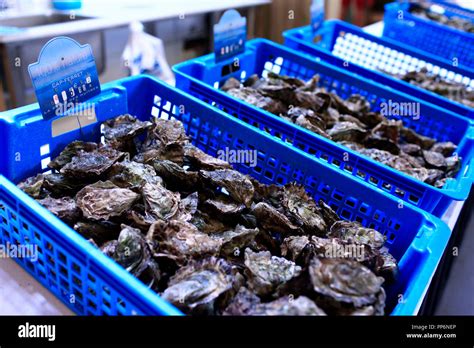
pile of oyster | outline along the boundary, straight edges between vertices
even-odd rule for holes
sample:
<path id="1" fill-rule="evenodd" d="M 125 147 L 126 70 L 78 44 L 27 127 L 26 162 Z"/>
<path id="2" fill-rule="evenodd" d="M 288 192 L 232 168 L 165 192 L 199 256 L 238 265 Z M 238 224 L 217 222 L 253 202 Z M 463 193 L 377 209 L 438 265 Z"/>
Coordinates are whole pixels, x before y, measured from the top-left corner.
<path id="1" fill-rule="evenodd" d="M 366 228 L 357 223 L 341 220 L 332 208 L 321 201 L 317 204 L 297 183 L 283 186 L 264 185 L 233 169 L 228 163 L 210 156 L 191 144 L 180 121 L 155 119 L 150 122 L 143 122 L 129 115 L 123 115 L 104 123 L 104 144 L 76 141 L 68 145 L 49 165 L 53 172 L 32 177 L 20 183 L 19 187 L 152 289 L 187 314 L 202 315 L 384 315 L 385 297 L 384 285 L 395 281 L 398 270 L 397 262 L 384 246 L 386 237 L 374 229 Z"/>
<path id="2" fill-rule="evenodd" d="M 410 12 L 415 15 L 419 17 L 435 21 L 441 24 L 449 26 L 456 29 L 464 31 L 470 33 L 474 33 L 474 23 L 470 20 L 456 16 L 451 16 L 449 17 L 444 14 L 437 11 L 433 11 L 432 3 L 429 2 L 425 3 L 413 3 L 410 8 Z"/>
<path id="3" fill-rule="evenodd" d="M 367 99 L 362 96 L 355 94 L 344 100 L 335 93 L 329 92 L 324 88 L 319 86 L 319 76 L 315 75 L 312 79 L 306 82 L 299 79 L 280 75 L 270 72 L 264 79 L 252 74 L 242 85 L 236 78 L 230 78 L 221 86 L 222 90 L 235 97 L 272 113 L 327 138 L 433 186 L 441 189 L 445 184 L 447 179 L 456 175 L 460 168 L 461 160 L 454 152 L 457 146 L 451 142 L 437 142 L 432 138 L 421 135 L 403 125 L 402 121 L 388 119 L 380 113 L 371 111 L 371 105 Z"/>
<path id="4" fill-rule="evenodd" d="M 411 71 L 397 77 L 409 83 L 430 91 L 470 107 L 474 109 L 474 91 L 462 83 L 453 81 L 449 81 L 445 78 L 428 72 L 427 68 L 423 68 L 418 71 Z"/>

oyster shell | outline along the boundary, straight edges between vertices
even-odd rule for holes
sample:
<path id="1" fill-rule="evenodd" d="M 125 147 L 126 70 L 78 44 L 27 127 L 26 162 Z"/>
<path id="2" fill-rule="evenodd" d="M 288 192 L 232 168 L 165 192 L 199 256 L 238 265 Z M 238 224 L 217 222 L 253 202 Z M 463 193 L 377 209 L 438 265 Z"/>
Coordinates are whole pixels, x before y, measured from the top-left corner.
<path id="1" fill-rule="evenodd" d="M 301 271 L 301 267 L 296 265 L 295 263 L 284 258 L 272 256 L 270 252 L 266 252 L 264 251 L 255 253 L 251 249 L 247 248 L 245 251 L 245 267 L 246 265 L 245 275 L 247 276 L 249 289 L 253 291 L 258 295 L 269 295 L 280 285 L 299 275 Z"/>
<path id="2" fill-rule="evenodd" d="M 50 192 L 52 196 L 56 197 L 60 197 L 65 195 L 70 196 L 76 196 L 77 192 L 86 186 L 87 182 L 74 179 L 76 178 L 67 177 L 61 174 L 57 173 L 51 173 L 44 176 L 43 188 Z"/>
<path id="3" fill-rule="evenodd" d="M 191 144 L 187 144 L 184 149 L 185 162 L 190 165 L 190 167 L 196 170 L 207 170 L 228 169 L 232 168 L 230 164 L 224 161 L 209 155 L 204 152 L 198 148 Z"/>
<path id="4" fill-rule="evenodd" d="M 222 242 L 221 250 L 220 252 L 221 256 L 239 256 L 245 248 L 253 244 L 256 237 L 260 232 L 258 228 L 252 229 L 245 228 L 245 226 L 237 225 L 235 229 L 227 231 L 221 233 L 217 233 L 210 235 L 212 238 Z"/>
<path id="5" fill-rule="evenodd" d="M 175 217 L 178 213 L 180 201 L 180 197 L 179 193 L 175 193 L 165 188 L 159 184 L 152 184 L 147 182 L 142 187 L 141 191 L 144 201 L 146 214 L 149 218 L 157 220 L 169 220 Z"/>
<path id="6" fill-rule="evenodd" d="M 155 256 L 166 257 L 172 259 L 179 265 L 185 264 L 190 259 L 196 259 L 208 256 L 214 256 L 218 255 L 221 249 L 223 241 L 212 238 L 208 235 L 199 231 L 193 224 L 187 222 L 176 220 L 172 220 L 167 222 L 159 221 L 152 225 L 147 235 L 147 240 L 157 242 L 157 246 L 154 250 Z"/>
<path id="7" fill-rule="evenodd" d="M 82 152 L 91 152 L 97 150 L 98 146 L 96 143 L 79 141 L 73 141 L 72 143 L 68 144 L 58 156 L 51 161 L 48 165 L 49 168 L 54 169 L 58 171 L 67 164 L 70 163 L 73 158 Z"/>
<path id="8" fill-rule="evenodd" d="M 383 290 L 382 286 L 383 278 L 377 276 L 366 267 L 355 261 L 344 259 L 330 259 L 332 258 L 320 259 L 316 257 L 310 261 L 309 272 L 310 278 L 315 292 L 336 301 L 350 304 L 356 307 L 360 307 L 374 304 L 377 300 L 379 295 Z"/>
<path id="9" fill-rule="evenodd" d="M 289 260 L 297 263 L 310 241 L 309 237 L 304 235 L 305 236 L 291 236 L 284 239 L 281 245 L 281 252 L 282 256 Z"/>
<path id="10" fill-rule="evenodd" d="M 237 316 L 248 315 L 249 311 L 261 302 L 260 298 L 252 292 L 245 287 L 241 287 L 235 297 L 231 301 L 227 308 L 224 310 L 223 315 L 228 316 Z"/>
<path id="11" fill-rule="evenodd" d="M 285 234 L 299 233 L 299 227 L 295 225 L 282 213 L 281 213 L 275 208 L 264 202 L 260 202 L 253 207 L 252 212 L 257 219 L 257 225 L 266 230 L 275 232 Z"/>
<path id="12" fill-rule="evenodd" d="M 83 214 L 87 219 L 96 220 L 108 220 L 110 217 L 119 216 L 123 214 L 130 209 L 135 202 L 141 197 L 141 196 L 128 189 L 120 188 L 109 181 L 104 182 L 98 181 L 97 183 L 84 187 L 76 196 L 77 205 L 81 210 Z"/>
<path id="13" fill-rule="evenodd" d="M 20 189 L 33 198 L 37 199 L 41 197 L 43 193 L 44 176 L 43 174 L 39 174 L 33 177 L 30 177 L 21 182 L 17 185 L 19 189 Z"/>
<path id="14" fill-rule="evenodd" d="M 74 229 L 86 239 L 91 239 L 99 245 L 117 239 L 120 233 L 121 229 L 121 225 L 110 221 L 102 221 L 80 220 L 74 224 Z"/>
<path id="15" fill-rule="evenodd" d="M 38 201 L 39 203 L 59 218 L 68 224 L 73 225 L 76 221 L 80 219 L 82 214 L 80 209 L 77 207 L 76 203 L 73 199 L 68 197 L 60 198 L 55 198 L 47 197 Z"/>
<path id="16" fill-rule="evenodd" d="M 343 121 L 345 122 L 336 123 L 331 129 L 327 130 L 327 132 L 333 141 L 353 141 L 358 142 L 362 140 L 366 134 L 366 130 L 358 126 L 356 123 Z"/>
<path id="17" fill-rule="evenodd" d="M 123 188 L 138 189 L 147 183 L 157 185 L 162 184 L 162 180 L 156 173 L 152 166 L 145 164 L 127 160 L 122 162 L 114 164 L 111 168 L 108 174 L 108 177 L 110 181 L 119 187 Z"/>
<path id="18" fill-rule="evenodd" d="M 157 118 L 153 118 L 153 125 L 148 129 L 146 138 L 142 147 L 143 162 L 147 163 L 157 159 L 164 160 L 169 160 L 182 165 L 184 152 L 184 147 L 189 141 L 181 122 L 176 120 L 166 120 Z"/>
<path id="19" fill-rule="evenodd" d="M 90 152 L 82 151 L 72 158 L 70 162 L 66 164 L 61 168 L 60 173 L 68 177 L 82 179 L 86 179 L 97 178 L 108 170 L 115 163 L 124 157 L 125 154 L 109 147 L 102 147 Z"/>
<path id="20" fill-rule="evenodd" d="M 313 234 L 324 235 L 326 232 L 327 225 L 317 208 L 313 199 L 308 196 L 303 186 L 290 184 L 285 186 L 283 196 L 282 205 L 289 216 L 293 217 L 293 221 L 298 221 L 305 232 L 309 234 Z"/>
<path id="21" fill-rule="evenodd" d="M 125 114 L 112 119 L 108 120 L 103 123 L 103 132 L 105 143 L 115 149 L 122 151 L 127 151 L 133 154 L 137 151 L 136 150 L 134 139 L 141 134 L 143 134 L 148 128 L 152 126 L 152 123 L 147 121 L 143 122 L 139 120 L 135 117 L 129 114 Z"/>
<path id="22" fill-rule="evenodd" d="M 168 301 L 182 310 L 186 313 L 195 314 L 215 314 L 228 303 L 234 292 L 235 271 L 225 260 L 212 257 L 199 261 L 191 261 L 184 267 L 180 268 L 170 280 L 168 284 L 168 288 L 161 295 L 164 300 Z"/>
<path id="23" fill-rule="evenodd" d="M 201 171 L 199 172 L 204 181 L 215 187 L 224 188 L 234 200 L 245 205 L 245 206 L 250 207 L 254 192 L 254 188 L 250 179 L 246 176 L 234 170 L 226 169 L 210 171 Z"/>
<path id="24" fill-rule="evenodd" d="M 437 152 L 424 150 L 422 153 L 423 153 L 423 157 L 430 168 L 440 168 L 438 169 L 446 168 L 447 166 L 446 160 L 442 154 Z"/>
<path id="25" fill-rule="evenodd" d="M 366 244 L 372 248 L 377 249 L 381 248 L 384 244 L 386 240 L 385 236 L 379 232 L 373 229 L 362 227 L 359 222 L 341 221 L 337 221 L 332 225 L 328 234 L 328 237 L 333 238 L 338 238 L 342 240 L 350 243 L 361 244 Z"/>
<path id="26" fill-rule="evenodd" d="M 152 254 L 146 241 L 140 230 L 132 228 L 122 224 L 122 229 L 118 238 L 118 242 L 114 249 L 113 259 L 128 271 L 141 280 L 150 287 L 156 288 L 161 277 L 159 266 L 152 258 Z"/>
<path id="27" fill-rule="evenodd" d="M 247 87 L 243 87 L 238 89 L 232 89 L 227 92 L 230 95 L 234 97 L 242 100 L 250 104 L 268 111 L 275 114 L 286 114 L 287 108 L 283 103 L 279 101 L 263 95 L 256 90 L 252 88 Z"/>
<path id="28" fill-rule="evenodd" d="M 181 190 L 189 192 L 197 190 L 199 186 L 200 180 L 198 172 L 189 171 L 185 169 L 176 163 L 168 160 L 156 160 L 153 162 L 153 166 L 159 176 L 165 181 L 166 187 L 175 191 Z"/>
<path id="29" fill-rule="evenodd" d="M 292 297 L 286 296 L 271 302 L 258 304 L 248 310 L 246 314 L 253 316 L 324 316 L 327 314 L 307 297 L 303 296 L 293 299 Z"/>

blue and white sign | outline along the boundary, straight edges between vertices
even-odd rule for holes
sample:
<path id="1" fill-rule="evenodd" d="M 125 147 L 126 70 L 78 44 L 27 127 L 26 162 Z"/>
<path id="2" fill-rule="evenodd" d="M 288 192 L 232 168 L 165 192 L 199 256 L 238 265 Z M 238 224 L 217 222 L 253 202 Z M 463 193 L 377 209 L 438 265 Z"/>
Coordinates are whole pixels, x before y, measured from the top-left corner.
<path id="1" fill-rule="evenodd" d="M 73 39 L 66 37 L 58 37 L 49 41 L 43 48 L 39 55 L 38 62 L 29 66 L 29 72 L 44 119 L 49 119 L 61 115 L 73 108 L 78 104 L 100 93 L 100 86 L 94 57 L 90 45 L 81 45 Z"/>
<path id="2" fill-rule="evenodd" d="M 312 0 L 310 11 L 311 15 L 311 24 L 313 31 L 317 31 L 320 27 L 324 21 L 325 17 L 325 1 L 323 0 Z"/>
<path id="3" fill-rule="evenodd" d="M 245 51 L 245 44 L 247 36 L 247 21 L 245 17 L 242 17 L 238 11 L 232 9 L 225 12 L 218 23 L 214 25 L 214 47 L 216 63 L 232 57 Z"/>

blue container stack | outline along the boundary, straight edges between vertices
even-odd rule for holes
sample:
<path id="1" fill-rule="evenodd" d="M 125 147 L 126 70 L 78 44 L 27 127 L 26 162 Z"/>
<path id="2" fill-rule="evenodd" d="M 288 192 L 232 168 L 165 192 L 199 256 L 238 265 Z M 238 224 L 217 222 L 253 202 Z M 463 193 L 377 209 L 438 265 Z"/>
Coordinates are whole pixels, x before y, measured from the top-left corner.
<path id="1" fill-rule="evenodd" d="M 458 114 L 474 120 L 474 109 L 467 106 L 394 77 L 389 74 L 404 74 L 409 71 L 425 68 L 432 74 L 451 80 L 464 83 L 467 87 L 474 88 L 474 70 L 461 66 L 453 66 L 452 62 L 416 48 L 402 44 L 387 37 L 378 37 L 368 34 L 358 27 L 339 20 L 329 20 L 324 22 L 321 28 L 315 33 L 310 26 L 287 30 L 283 34 L 285 41 L 285 45 L 303 53 L 345 69 L 364 77 L 429 102 Z M 353 63 L 348 68 L 346 63 Z"/>
<path id="2" fill-rule="evenodd" d="M 395 2 L 385 5 L 384 26 L 384 31 L 383 35 L 397 41 L 417 48 L 427 52 L 444 58 L 450 61 L 470 68 L 474 67 L 474 34 L 465 32 L 439 23 L 434 21 L 418 17 L 410 12 L 411 4 L 408 2 Z M 472 20 L 472 15 L 465 11 L 464 14 L 458 9 L 447 7 L 445 9 L 444 15 L 450 17 L 457 16 Z"/>
<path id="3" fill-rule="evenodd" d="M 106 120 L 127 112 L 143 120 L 153 117 L 180 119 L 188 135 L 192 137 L 194 144 L 209 154 L 214 155 L 222 148 L 258 150 L 258 162 L 256 168 L 243 164 L 236 165 L 236 169 L 266 184 L 283 184 L 294 181 L 302 184 L 315 199 L 323 199 L 335 209 L 342 218 L 358 221 L 385 234 L 389 251 L 399 260 L 400 276 L 395 285 L 388 288 L 388 311 L 393 315 L 408 315 L 416 313 L 445 248 L 450 235 L 449 228 L 437 218 L 411 205 L 400 206 L 399 201 L 390 194 L 374 189 L 371 184 L 353 178 L 351 174 L 343 171 L 277 139 L 190 96 L 150 77 L 133 77 L 105 85 L 100 95 L 91 99 L 96 111 L 97 123 L 54 137 L 50 134 L 53 120 L 43 120 L 37 104 L 9 111 L 0 115 L 0 147 L 2 151 L 0 155 L 0 184 L 0 243 L 31 243 L 39 246 L 39 258 L 36 263 L 25 259 L 17 259 L 21 265 L 76 313 L 89 315 L 152 314 L 179 315 L 179 311 L 167 303 L 94 247 L 78 234 L 13 185 L 26 177 L 47 171 L 46 163 L 73 140 L 99 141 L 101 136 L 100 124 Z M 251 66 L 244 61 L 244 66 L 247 70 Z M 22 161 L 16 161 L 19 153 Z M 73 294 L 76 301 L 70 301 Z M 398 301 L 401 295 L 405 301 Z"/>

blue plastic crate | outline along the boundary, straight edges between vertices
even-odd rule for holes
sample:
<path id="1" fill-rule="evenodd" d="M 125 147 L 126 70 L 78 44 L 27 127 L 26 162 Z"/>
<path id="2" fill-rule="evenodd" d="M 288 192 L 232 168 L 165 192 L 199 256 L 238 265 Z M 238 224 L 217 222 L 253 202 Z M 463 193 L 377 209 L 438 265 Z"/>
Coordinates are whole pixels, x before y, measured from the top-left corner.
<path id="1" fill-rule="evenodd" d="M 403 74 L 409 71 L 426 67 L 432 74 L 463 83 L 468 87 L 474 88 L 474 71 L 461 66 L 453 66 L 452 62 L 419 50 L 414 47 L 403 45 L 398 42 L 386 37 L 376 37 L 365 32 L 358 27 L 339 20 L 329 20 L 324 22 L 321 28 L 315 33 L 310 26 L 292 29 L 284 32 L 285 45 L 293 49 L 342 68 L 348 69 L 352 72 L 415 97 L 422 99 L 458 114 L 474 120 L 474 109 L 470 107 L 444 97 L 435 93 L 396 78 L 382 71 L 398 74 Z M 347 68 L 347 62 L 353 63 Z"/>
<path id="2" fill-rule="evenodd" d="M 322 198 L 346 219 L 358 221 L 387 235 L 387 246 L 400 263 L 400 278 L 396 284 L 388 288 L 388 312 L 394 315 L 410 315 L 416 313 L 445 248 L 451 232 L 443 222 L 418 208 L 408 205 L 401 207 L 398 201 L 389 195 L 374 189 L 369 184 L 358 181 L 329 164 L 317 161 L 311 156 L 211 107 L 188 95 L 150 77 L 133 77 L 105 85 L 100 95 L 90 100 L 95 106 L 98 123 L 53 138 L 51 134 L 52 120 L 44 121 L 36 104 L 0 114 L 1 173 L 0 178 L 0 243 L 34 243 L 40 247 L 39 260 L 34 263 L 21 259 L 17 261 L 39 281 L 78 314 L 178 314 L 180 313 L 111 260 L 102 254 L 78 234 L 17 188 L 10 180 L 16 183 L 24 178 L 47 170 L 45 163 L 57 155 L 65 145 L 74 140 L 100 141 L 100 123 L 125 112 L 146 120 L 153 117 L 180 119 L 198 147 L 212 155 L 225 148 L 258 150 L 258 164 L 254 167 L 239 163 L 235 168 L 267 184 L 283 184 L 295 181 L 305 185 L 308 192 L 317 200 Z M 70 302 L 71 293 L 75 295 L 75 303 Z"/>
<path id="3" fill-rule="evenodd" d="M 474 10 L 458 5 L 455 1 L 451 0 L 431 0 L 431 2 L 436 4 L 442 7 L 450 13 L 451 15 L 460 17 L 474 21 Z"/>
<path id="4" fill-rule="evenodd" d="M 299 52 L 267 40 L 257 39 L 248 42 L 246 51 L 238 56 L 238 66 L 233 60 L 216 63 L 212 54 L 191 60 L 174 66 L 178 87 L 257 128 L 283 140 L 313 156 L 317 161 L 329 163 L 340 171 L 350 174 L 359 181 L 367 182 L 381 191 L 388 193 L 400 200 L 411 203 L 441 218 L 452 200 L 465 200 L 468 196 L 474 175 L 474 165 L 472 160 L 474 155 L 474 132 L 472 121 L 415 98 L 321 61 L 317 61 L 300 54 Z M 391 101 L 420 103 L 420 120 L 414 120 L 403 117 L 399 117 L 406 126 L 422 134 L 444 141 L 449 140 L 458 145 L 458 153 L 463 159 L 462 168 L 456 177 L 448 182 L 443 189 L 436 188 L 378 162 L 261 109 L 254 107 L 218 89 L 230 76 L 243 80 L 254 73 L 263 76 L 270 71 L 309 80 L 317 72 L 320 76 L 320 84 L 344 98 L 356 93 L 367 97 L 377 111 L 381 102 Z"/>
<path id="5" fill-rule="evenodd" d="M 384 25 L 384 30 L 383 35 L 408 45 L 415 47 L 424 51 L 447 59 L 452 62 L 456 62 L 469 68 L 474 70 L 474 34 L 468 33 L 439 23 L 431 20 L 418 17 L 410 13 L 410 3 L 390 3 L 385 6 Z M 449 17 L 459 14 L 446 9 L 445 14 Z"/>

